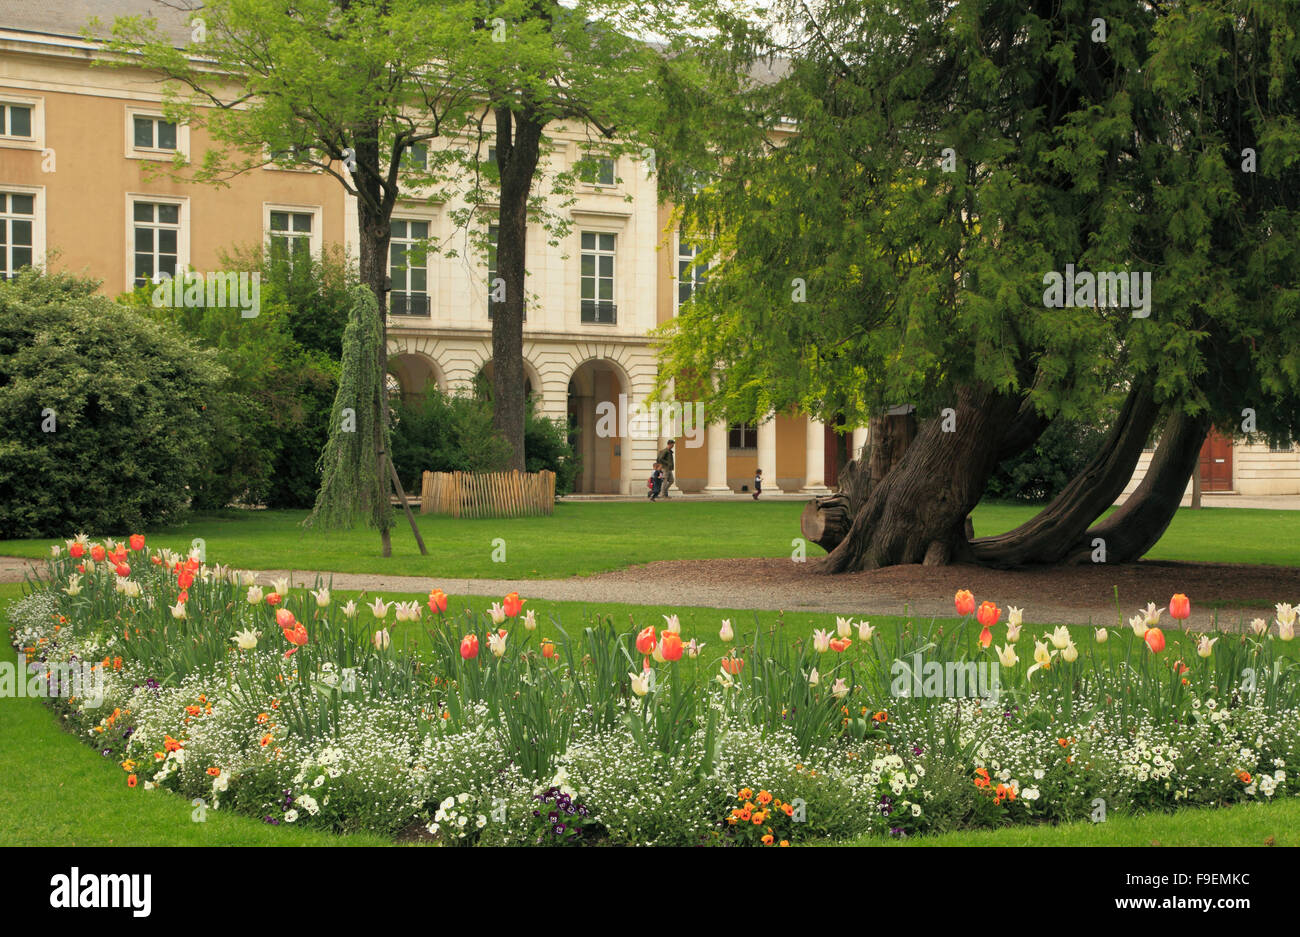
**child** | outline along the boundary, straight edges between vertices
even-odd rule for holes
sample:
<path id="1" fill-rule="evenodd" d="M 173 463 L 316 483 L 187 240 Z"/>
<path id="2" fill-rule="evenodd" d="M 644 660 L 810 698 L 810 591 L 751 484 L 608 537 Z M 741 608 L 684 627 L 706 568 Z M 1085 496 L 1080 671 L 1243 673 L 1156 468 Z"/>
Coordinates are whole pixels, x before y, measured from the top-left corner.
<path id="1" fill-rule="evenodd" d="M 762 474 L 762 470 L 757 468 L 754 481 L 754 491 L 752 496 L 754 500 L 758 500 L 760 493 L 761 495 Z"/>
<path id="2" fill-rule="evenodd" d="M 647 497 L 655 502 L 660 494 L 665 474 L 662 469 L 660 462 L 655 462 L 653 466 L 653 471 L 647 483 L 648 491 Z"/>

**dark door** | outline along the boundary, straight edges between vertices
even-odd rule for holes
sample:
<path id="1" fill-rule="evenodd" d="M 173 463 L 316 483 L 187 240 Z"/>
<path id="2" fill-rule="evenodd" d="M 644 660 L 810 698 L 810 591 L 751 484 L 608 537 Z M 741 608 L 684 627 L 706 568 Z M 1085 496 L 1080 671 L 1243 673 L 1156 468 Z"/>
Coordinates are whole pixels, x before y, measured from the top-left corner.
<path id="1" fill-rule="evenodd" d="M 1208 492 L 1233 490 L 1232 442 L 1230 437 L 1225 436 L 1212 429 L 1203 446 L 1200 456 L 1200 466 L 1202 490 Z"/>

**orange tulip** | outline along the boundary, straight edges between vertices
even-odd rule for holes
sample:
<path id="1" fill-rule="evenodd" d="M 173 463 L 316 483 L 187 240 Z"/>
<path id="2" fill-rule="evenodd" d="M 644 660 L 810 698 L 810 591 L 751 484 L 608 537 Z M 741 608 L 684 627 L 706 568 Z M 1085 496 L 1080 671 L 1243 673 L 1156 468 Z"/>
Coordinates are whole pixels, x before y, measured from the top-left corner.
<path id="1" fill-rule="evenodd" d="M 275 617 L 277 625 L 283 629 L 292 629 L 296 620 L 294 615 L 290 610 L 281 608 L 276 612 Z"/>
<path id="2" fill-rule="evenodd" d="M 728 656 L 721 659 L 721 667 L 727 673 L 734 676 L 739 674 L 742 671 L 744 664 L 743 658 L 732 656 Z"/>
<path id="3" fill-rule="evenodd" d="M 967 616 L 973 613 L 975 609 L 975 602 L 973 594 L 968 590 L 959 590 L 955 596 L 955 604 L 957 613 L 962 616 Z"/>
<path id="4" fill-rule="evenodd" d="M 673 632 L 665 632 L 662 636 L 662 643 L 660 649 L 660 653 L 667 662 L 674 662 L 678 660 L 682 657 L 684 650 L 684 646 L 679 633 Z"/>
<path id="5" fill-rule="evenodd" d="M 1169 613 L 1172 618 L 1177 619 L 1185 619 L 1189 617 L 1190 613 L 1190 599 L 1184 594 L 1179 593 L 1174 595 L 1171 599 L 1169 605 Z"/>
<path id="6" fill-rule="evenodd" d="M 977 621 L 987 629 L 996 624 L 1000 617 L 1000 608 L 992 602 L 986 601 L 980 605 L 977 615 Z"/>
<path id="7" fill-rule="evenodd" d="M 1146 632 L 1144 636 L 1144 640 L 1153 653 L 1160 653 L 1165 647 L 1165 638 L 1160 628 L 1156 627 L 1150 627 Z"/>
<path id="8" fill-rule="evenodd" d="M 116 575 L 123 578 L 129 577 L 131 571 L 129 565 L 123 563 L 119 563 L 114 568 Z"/>
<path id="9" fill-rule="evenodd" d="M 430 610 L 439 613 L 445 613 L 448 602 L 447 596 L 441 589 L 433 589 L 429 594 L 427 603 Z"/>
<path id="10" fill-rule="evenodd" d="M 518 592 L 511 592 L 503 598 L 503 608 L 507 617 L 516 617 L 522 609 L 522 607 L 526 600 L 520 599 Z"/>
<path id="11" fill-rule="evenodd" d="M 286 640 L 294 646 L 283 655 L 286 657 L 290 656 L 307 643 L 308 639 L 308 634 L 302 623 L 294 621 L 292 628 L 282 626 L 283 634 Z"/>
<path id="12" fill-rule="evenodd" d="M 273 607 L 279 604 L 282 600 L 282 597 L 279 593 L 273 592 L 265 595 L 265 600 L 268 605 Z"/>
<path id="13" fill-rule="evenodd" d="M 85 553 L 85 549 L 82 544 L 74 542 L 69 548 L 69 553 L 72 558 L 81 558 Z"/>
<path id="14" fill-rule="evenodd" d="M 653 652 L 656 646 L 656 635 L 654 626 L 648 626 L 640 632 L 636 640 L 636 649 L 645 656 Z"/>
<path id="15" fill-rule="evenodd" d="M 133 551 L 138 551 L 144 548 L 145 544 L 145 536 L 142 534 L 133 534 L 129 536 L 130 549 Z"/>
<path id="16" fill-rule="evenodd" d="M 852 644 L 851 639 L 847 638 L 837 638 L 829 640 L 829 646 L 833 651 L 842 652 L 846 650 Z"/>
<path id="17" fill-rule="evenodd" d="M 104 560 L 106 553 L 105 549 L 102 545 L 96 544 L 91 547 L 91 558 L 96 562 L 100 562 Z"/>
<path id="18" fill-rule="evenodd" d="M 479 641 L 477 635 L 467 635 L 462 640 L 460 647 L 460 653 L 463 659 L 469 660 L 477 657 L 479 650 Z"/>
<path id="19" fill-rule="evenodd" d="M 988 626 L 985 626 L 981 631 L 979 635 L 979 643 L 981 647 L 988 648 L 992 642 L 992 635 Z"/>
<path id="20" fill-rule="evenodd" d="M 544 639 L 541 644 L 541 650 L 543 658 L 554 659 L 557 655 L 556 646 L 548 639 Z"/>

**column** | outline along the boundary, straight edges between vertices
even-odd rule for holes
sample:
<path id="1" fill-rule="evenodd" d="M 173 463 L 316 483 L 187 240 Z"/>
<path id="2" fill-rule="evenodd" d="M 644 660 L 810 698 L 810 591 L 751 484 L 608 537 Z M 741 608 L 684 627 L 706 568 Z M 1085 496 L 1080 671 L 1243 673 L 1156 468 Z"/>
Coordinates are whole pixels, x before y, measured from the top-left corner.
<path id="1" fill-rule="evenodd" d="M 776 480 L 776 431 L 775 414 L 770 412 L 758 427 L 758 467 L 762 472 L 762 487 L 764 493 L 779 494 L 783 493 Z"/>
<path id="2" fill-rule="evenodd" d="M 853 429 L 852 434 L 850 458 L 854 460 L 859 460 L 863 458 L 865 448 L 869 439 L 869 430 L 866 426 Z"/>
<path id="3" fill-rule="evenodd" d="M 707 484 L 702 493 L 716 495 L 732 493 L 727 476 L 728 424 L 724 422 L 716 422 L 708 424 L 706 431 L 707 459 Z"/>
<path id="4" fill-rule="evenodd" d="M 830 490 L 825 484 L 825 423 L 807 416 L 806 421 L 805 463 L 804 483 L 799 493 L 814 495 L 830 495 Z"/>

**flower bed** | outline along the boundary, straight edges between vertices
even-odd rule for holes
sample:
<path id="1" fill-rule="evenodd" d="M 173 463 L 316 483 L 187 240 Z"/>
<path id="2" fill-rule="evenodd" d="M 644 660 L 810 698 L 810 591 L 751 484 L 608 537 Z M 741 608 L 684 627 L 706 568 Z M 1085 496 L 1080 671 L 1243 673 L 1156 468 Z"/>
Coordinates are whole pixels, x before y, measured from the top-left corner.
<path id="1" fill-rule="evenodd" d="M 888 638 L 868 623 L 845 620 L 805 641 L 762 630 L 742 634 L 723 621 L 717 646 L 684 640 L 672 614 L 659 625 L 618 629 L 606 618 L 539 630 L 538 613 L 514 592 L 481 616 L 448 614 L 449 597 L 434 588 L 425 603 L 341 602 L 327 588 L 258 587 L 250 574 L 147 548 L 139 535 L 122 544 L 76 539 L 53 549 L 44 581 L 10 608 L 13 643 L 50 684 L 50 700 L 70 727 L 118 765 L 129 787 L 166 789 L 275 824 L 303 824 L 343 832 L 363 829 L 450 844 L 784 844 L 1086 818 L 1101 821 L 1110 812 L 1267 799 L 1297 792 L 1289 773 L 1300 746 L 1300 668 L 1279 650 L 1294 636 L 1295 609 L 1280 604 L 1273 627 L 1259 619 L 1241 632 L 1203 636 L 1180 658 L 1181 632 L 1164 633 L 1154 605 L 1132 618 L 1131 635 L 1100 629 L 1079 644 L 1064 626 L 1033 637 L 1020 612 L 957 593 L 960 628 L 905 628 Z M 82 665 L 94 674 L 71 695 L 56 695 L 55 674 Z M 1174 596 L 1168 614 L 1187 618 L 1187 597 Z"/>

